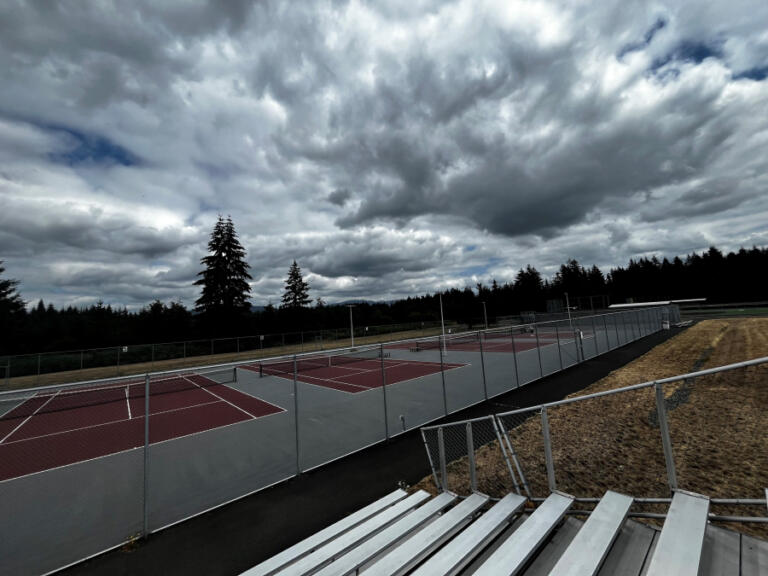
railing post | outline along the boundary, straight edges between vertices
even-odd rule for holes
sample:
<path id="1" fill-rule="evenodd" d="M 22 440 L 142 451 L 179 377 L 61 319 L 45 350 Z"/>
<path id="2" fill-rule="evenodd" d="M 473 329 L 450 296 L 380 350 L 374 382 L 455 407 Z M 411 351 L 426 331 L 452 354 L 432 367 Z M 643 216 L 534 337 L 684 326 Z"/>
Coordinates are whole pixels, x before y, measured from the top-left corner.
<path id="1" fill-rule="evenodd" d="M 481 359 L 481 366 L 483 382 L 484 394 L 484 398 L 487 402 L 488 398 L 488 395 L 486 377 L 485 367 L 484 360 L 484 354 L 482 342 L 482 336 L 483 336 L 482 332 L 478 331 L 478 339 L 480 351 Z"/>
<path id="2" fill-rule="evenodd" d="M 388 412 L 386 390 L 386 372 L 385 365 L 384 348 L 383 344 L 380 344 L 381 371 L 382 383 L 383 398 L 384 418 L 384 425 L 385 437 L 388 441 L 389 438 L 388 429 Z"/>
<path id="3" fill-rule="evenodd" d="M 476 464 L 475 459 L 472 423 L 467 421 L 466 426 L 467 450 L 469 468 L 470 478 L 470 488 L 473 493 L 477 492 Z"/>
<path id="4" fill-rule="evenodd" d="M 144 446 L 143 495 L 143 536 L 146 540 L 149 534 L 148 526 L 149 506 L 149 465 L 150 461 L 149 456 L 149 431 L 150 409 L 150 403 L 149 399 L 150 393 L 150 376 L 147 372 L 145 376 L 144 397 Z"/>
<path id="5" fill-rule="evenodd" d="M 425 448 L 435 484 L 435 488 L 439 489 L 441 485 L 438 479 L 437 473 L 429 446 L 425 435 L 424 428 L 421 428 L 421 432 L 422 438 Z"/>
<path id="6" fill-rule="evenodd" d="M 674 458 L 668 424 L 666 406 L 663 389 L 663 386 L 656 381 L 655 386 L 657 414 L 662 441 L 669 486 L 671 492 L 677 490 L 677 482 Z"/>
<path id="7" fill-rule="evenodd" d="M 550 492 L 554 492 L 556 489 L 556 483 L 550 436 L 550 432 L 546 407 L 541 408 L 541 418 L 543 442 L 544 442 L 545 458 L 548 482 Z"/>
<path id="8" fill-rule="evenodd" d="M 439 462 L 441 477 L 441 492 L 447 492 L 447 469 L 445 449 L 444 441 L 443 428 L 439 427 L 437 431 L 438 441 L 438 446 Z"/>

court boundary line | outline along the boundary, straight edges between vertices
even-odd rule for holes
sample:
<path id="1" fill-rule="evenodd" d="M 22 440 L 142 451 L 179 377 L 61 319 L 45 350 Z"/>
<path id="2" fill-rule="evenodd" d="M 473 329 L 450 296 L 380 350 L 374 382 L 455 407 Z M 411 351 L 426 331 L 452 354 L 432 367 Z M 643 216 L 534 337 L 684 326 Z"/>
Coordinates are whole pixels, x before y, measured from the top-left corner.
<path id="1" fill-rule="evenodd" d="M 51 396 L 42 404 L 31 414 L 20 423 L 8 434 L 1 440 L 0 439 L 0 444 L 4 444 L 6 440 L 25 424 L 46 405 L 58 395 L 58 391 Z M 20 406 L 24 404 L 22 403 Z"/>

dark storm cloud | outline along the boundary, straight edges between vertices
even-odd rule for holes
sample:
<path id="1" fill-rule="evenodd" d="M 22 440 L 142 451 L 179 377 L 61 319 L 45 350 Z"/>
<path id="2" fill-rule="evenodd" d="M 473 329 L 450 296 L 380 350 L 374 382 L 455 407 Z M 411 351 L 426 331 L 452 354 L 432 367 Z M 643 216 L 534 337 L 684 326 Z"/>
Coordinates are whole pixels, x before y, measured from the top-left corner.
<path id="1" fill-rule="evenodd" d="M 598 6 L 483 0 L 472 2 L 169 2 L 17 2 L 0 5 L 0 64 L 5 74 L 0 96 L 0 255 L 29 295 L 78 302 L 101 300 L 138 306 L 153 298 L 195 300 L 194 280 L 216 215 L 232 214 L 252 266 L 255 303 L 277 302 L 289 264 L 296 258 L 313 284 L 314 295 L 330 301 L 351 297 L 390 298 L 490 279 L 509 280 L 528 262 L 550 275 L 568 257 L 611 267 L 635 255 L 761 241 L 768 206 L 765 157 L 768 47 L 762 23 L 768 18 L 765 2 L 664 3 L 655 5 L 615 2 Z"/>

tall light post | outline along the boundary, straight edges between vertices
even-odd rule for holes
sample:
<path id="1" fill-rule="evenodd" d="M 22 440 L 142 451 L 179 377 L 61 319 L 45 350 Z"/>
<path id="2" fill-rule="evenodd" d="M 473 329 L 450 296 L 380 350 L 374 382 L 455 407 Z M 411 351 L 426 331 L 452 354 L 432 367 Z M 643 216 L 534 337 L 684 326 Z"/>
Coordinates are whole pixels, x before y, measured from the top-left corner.
<path id="1" fill-rule="evenodd" d="M 351 347 L 354 348 L 354 336 L 353 315 L 352 310 L 354 306 L 353 304 L 348 304 L 347 307 L 349 308 L 350 322 Z"/>
<path id="2" fill-rule="evenodd" d="M 487 302 L 483 301 L 482 302 L 484 314 L 484 320 L 485 330 L 488 330 L 488 324 L 486 307 L 486 303 Z"/>

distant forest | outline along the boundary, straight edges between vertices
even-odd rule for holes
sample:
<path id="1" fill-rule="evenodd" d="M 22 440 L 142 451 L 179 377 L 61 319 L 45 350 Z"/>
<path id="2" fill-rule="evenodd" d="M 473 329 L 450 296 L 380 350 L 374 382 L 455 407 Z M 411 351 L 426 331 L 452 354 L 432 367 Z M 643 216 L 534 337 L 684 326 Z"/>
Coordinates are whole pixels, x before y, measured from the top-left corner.
<path id="1" fill-rule="evenodd" d="M 704 297 L 711 303 L 768 301 L 768 248 L 742 249 L 725 255 L 714 246 L 706 251 L 672 259 L 643 258 L 629 261 L 627 267 L 617 267 L 605 275 L 596 266 L 585 267 L 573 259 L 562 265 L 553 278 L 546 279 L 531 265 L 519 270 L 514 282 L 501 284 L 495 281 L 442 292 L 445 318 L 477 326 L 483 325 L 483 301 L 491 324 L 498 317 L 518 314 L 522 311 L 547 311 L 569 294 L 571 305 L 581 309 L 600 308 L 609 303 L 616 303 Z M 314 300 L 312 306 L 299 309 L 268 307 L 262 310 L 248 309 L 223 323 L 190 310 L 180 303 L 152 302 L 140 311 L 132 312 L 99 303 L 89 307 L 69 307 L 58 309 L 41 301 L 29 309 L 18 307 L 10 312 L 0 296 L 0 355 L 47 351 L 262 334 L 348 327 L 349 311 L 345 305 L 324 305 L 321 299 Z M 356 302 L 354 310 L 355 326 L 366 326 L 439 320 L 438 294 L 427 294 L 386 303 Z M 16 296 L 23 296 L 23 286 L 18 285 Z"/>

